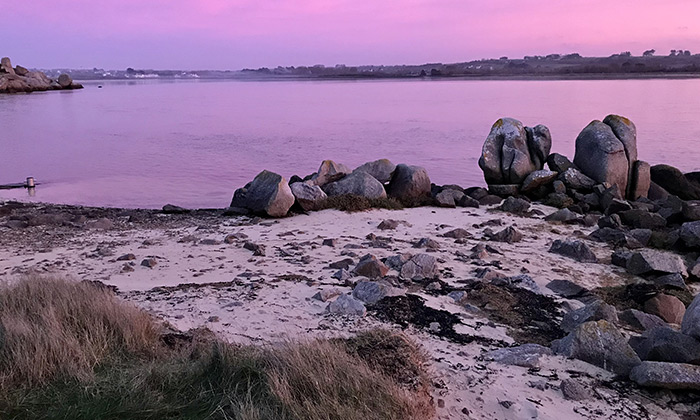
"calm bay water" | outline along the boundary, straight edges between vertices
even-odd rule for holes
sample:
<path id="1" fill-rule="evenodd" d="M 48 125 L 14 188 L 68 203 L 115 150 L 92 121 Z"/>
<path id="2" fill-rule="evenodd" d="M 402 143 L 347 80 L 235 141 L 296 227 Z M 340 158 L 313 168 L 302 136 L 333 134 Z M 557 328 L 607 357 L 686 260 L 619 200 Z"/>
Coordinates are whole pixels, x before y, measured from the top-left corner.
<path id="1" fill-rule="evenodd" d="M 614 113 L 629 117 L 637 124 L 639 156 L 651 163 L 669 163 L 685 171 L 700 170 L 700 79 L 682 80 L 528 81 L 168 81 L 111 82 L 87 83 L 82 91 L 37 93 L 28 95 L 0 95 L 0 184 L 21 182 L 29 175 L 41 183 L 31 199 L 25 190 L 0 190 L 0 200 L 13 198 L 46 202 L 106 206 L 157 208 L 169 203 L 190 207 L 226 207 L 234 190 L 252 179 L 262 168 L 288 176 L 313 173 L 323 159 L 333 159 L 353 167 L 370 160 L 388 158 L 395 162 L 425 166 L 434 182 L 441 184 L 484 185 L 477 163 L 479 152 L 493 122 L 504 115 L 519 119 L 527 125 L 546 124 L 553 135 L 553 150 L 573 158 L 575 137 L 592 120 Z"/>

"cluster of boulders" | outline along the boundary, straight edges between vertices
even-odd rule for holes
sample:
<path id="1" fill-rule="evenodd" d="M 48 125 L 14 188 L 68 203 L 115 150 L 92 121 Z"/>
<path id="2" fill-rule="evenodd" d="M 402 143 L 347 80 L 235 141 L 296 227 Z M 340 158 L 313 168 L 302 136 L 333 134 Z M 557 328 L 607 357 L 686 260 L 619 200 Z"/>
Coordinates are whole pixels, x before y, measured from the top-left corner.
<path id="1" fill-rule="evenodd" d="M 325 208 L 329 199 L 335 197 L 348 197 L 352 199 L 362 198 L 370 200 L 377 200 L 392 198 L 405 205 L 420 204 L 431 198 L 431 183 L 427 171 L 421 167 L 403 164 L 395 165 L 387 159 L 381 159 L 376 161 L 368 162 L 352 170 L 345 165 L 329 160 L 322 161 L 318 171 L 303 178 L 294 175 L 289 182 L 281 175 L 268 171 L 263 171 L 244 187 L 236 190 L 228 211 L 235 214 L 254 214 L 272 217 L 284 217 L 295 204 L 303 211 L 319 210 Z"/>
<path id="2" fill-rule="evenodd" d="M 0 93 L 27 93 L 37 91 L 72 89 L 80 89 L 84 87 L 81 84 L 75 83 L 68 74 L 61 74 L 57 80 L 53 80 L 40 71 L 31 71 L 24 67 L 19 65 L 15 67 L 12 66 L 10 58 L 4 56 L 0 61 Z"/>
<path id="3" fill-rule="evenodd" d="M 552 145 L 546 127 L 540 126 L 530 129 L 513 119 L 501 119 L 494 126 L 484 145 L 480 163 L 491 193 L 507 198 L 500 209 L 517 214 L 526 214 L 532 199 L 562 209 L 544 218 L 549 221 L 599 226 L 589 238 L 613 245 L 612 263 L 639 277 L 639 287 L 646 287 L 645 292 L 636 297 L 638 306 L 620 311 L 603 301 L 592 299 L 593 294 L 570 282 L 561 280 L 552 282 L 551 289 L 564 296 L 579 299 L 587 304 L 565 315 L 560 327 L 569 335 L 552 343 L 553 353 L 583 360 L 629 378 L 643 386 L 700 390 L 700 295 L 686 308 L 692 297 L 685 281 L 700 279 L 700 173 L 684 173 L 668 165 L 652 166 L 637 159 L 636 127 L 629 119 L 611 114 L 602 121 L 592 121 L 576 138 L 576 152 L 573 162 L 564 156 L 556 153 L 541 157 Z M 581 240 L 558 241 L 552 244 L 550 251 L 584 262 L 598 262 L 597 258 Z M 630 338 L 623 330 L 640 332 Z"/>

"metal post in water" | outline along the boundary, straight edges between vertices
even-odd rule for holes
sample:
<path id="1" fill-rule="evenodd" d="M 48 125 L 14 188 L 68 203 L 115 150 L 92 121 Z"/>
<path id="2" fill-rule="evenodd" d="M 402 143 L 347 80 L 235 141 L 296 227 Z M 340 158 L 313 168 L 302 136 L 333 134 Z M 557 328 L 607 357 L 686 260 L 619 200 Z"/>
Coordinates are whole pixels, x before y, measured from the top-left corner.
<path id="1" fill-rule="evenodd" d="M 27 177 L 26 182 L 26 188 L 34 188 L 35 186 L 35 181 L 33 177 Z"/>

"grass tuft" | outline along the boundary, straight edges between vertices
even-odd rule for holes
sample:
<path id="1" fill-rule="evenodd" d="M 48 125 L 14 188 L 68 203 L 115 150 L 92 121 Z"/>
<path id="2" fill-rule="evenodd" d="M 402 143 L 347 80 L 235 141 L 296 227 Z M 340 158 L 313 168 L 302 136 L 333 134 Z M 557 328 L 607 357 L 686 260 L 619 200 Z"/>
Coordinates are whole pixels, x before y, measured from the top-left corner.
<path id="1" fill-rule="evenodd" d="M 360 196 L 347 194 L 349 195 L 344 195 L 328 197 L 323 203 L 321 209 L 335 209 L 348 212 L 355 212 L 364 211 L 372 209 L 377 209 L 400 210 L 405 207 L 397 200 L 393 198 L 385 198 L 371 199 Z"/>
<path id="2" fill-rule="evenodd" d="M 383 330 L 370 331 L 346 340 L 312 340 L 261 347 L 233 345 L 219 340 L 208 330 L 198 329 L 186 333 L 167 332 L 148 315 L 114 296 L 107 289 L 56 278 L 30 277 L 0 288 L 0 324 L 2 332 L 0 354 L 0 418 L 31 419 L 124 419 L 349 420 L 421 420 L 433 417 L 434 411 L 428 391 L 425 355 L 406 336 Z"/>

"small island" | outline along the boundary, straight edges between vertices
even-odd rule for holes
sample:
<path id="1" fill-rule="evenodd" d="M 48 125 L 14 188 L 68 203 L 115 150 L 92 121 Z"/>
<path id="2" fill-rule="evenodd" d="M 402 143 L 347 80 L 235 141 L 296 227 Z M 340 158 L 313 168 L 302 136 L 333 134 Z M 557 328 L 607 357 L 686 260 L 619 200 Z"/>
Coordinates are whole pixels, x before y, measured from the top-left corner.
<path id="1" fill-rule="evenodd" d="M 9 57 L 3 57 L 0 61 L 0 93 L 28 93 L 37 91 L 62 90 L 83 89 L 82 85 L 74 82 L 69 74 L 62 74 L 55 80 L 51 79 L 44 73 L 40 71 L 31 71 L 24 67 L 19 65 L 13 68 Z"/>

